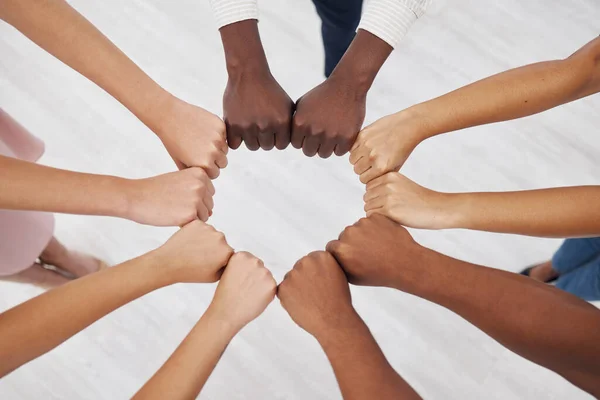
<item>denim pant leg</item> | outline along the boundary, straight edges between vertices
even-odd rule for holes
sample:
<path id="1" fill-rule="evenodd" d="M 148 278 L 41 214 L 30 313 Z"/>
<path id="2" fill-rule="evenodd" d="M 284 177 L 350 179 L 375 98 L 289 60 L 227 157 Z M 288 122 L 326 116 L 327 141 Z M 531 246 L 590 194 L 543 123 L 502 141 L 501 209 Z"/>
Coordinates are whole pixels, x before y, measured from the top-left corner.
<path id="1" fill-rule="evenodd" d="M 322 35 L 325 53 L 325 77 L 329 76 L 342 57 L 352 41 L 361 18 L 362 6 L 363 0 L 312 0 L 315 6 L 318 14 L 322 22 Z"/>
<path id="2" fill-rule="evenodd" d="M 580 267 L 600 255 L 600 237 L 593 238 L 566 239 L 561 246 L 556 252 L 552 258 L 552 268 L 561 274 L 566 274 Z"/>
<path id="3" fill-rule="evenodd" d="M 596 301 L 600 300 L 600 255 L 586 264 L 564 275 L 560 276 L 555 286 L 586 301 Z"/>

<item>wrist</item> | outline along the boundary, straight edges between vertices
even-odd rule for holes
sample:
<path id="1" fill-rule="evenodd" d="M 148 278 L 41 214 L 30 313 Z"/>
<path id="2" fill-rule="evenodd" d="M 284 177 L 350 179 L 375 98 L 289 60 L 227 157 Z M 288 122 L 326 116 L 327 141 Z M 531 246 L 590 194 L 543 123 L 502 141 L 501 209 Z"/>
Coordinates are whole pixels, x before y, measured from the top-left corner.
<path id="1" fill-rule="evenodd" d="M 445 203 L 447 206 L 448 213 L 445 229 L 472 229 L 472 218 L 471 218 L 473 207 L 473 193 L 445 193 Z"/>
<path id="2" fill-rule="evenodd" d="M 264 49 L 261 42 L 258 27 L 258 22 L 255 20 L 246 20 L 227 25 L 220 29 L 221 36 L 225 53 L 226 66 L 229 78 L 235 80 L 244 78 L 249 75 L 252 76 L 259 76 L 270 75 L 270 72 Z"/>
<path id="3" fill-rule="evenodd" d="M 220 335 L 229 339 L 230 340 L 242 329 L 244 325 L 236 322 L 232 317 L 227 315 L 227 313 L 222 311 L 212 303 L 211 303 L 202 317 L 202 320 L 204 320 L 211 326 L 218 331 Z"/>
<path id="4" fill-rule="evenodd" d="M 357 93 L 365 96 L 370 88 L 381 67 L 393 49 L 389 44 L 367 31 L 360 29 L 356 35 L 350 46 L 332 73 L 328 80 L 333 80 L 352 87 Z"/>
<path id="5" fill-rule="evenodd" d="M 139 270 L 138 275 L 147 279 L 152 283 L 153 290 L 156 289 L 177 283 L 173 278 L 172 274 L 170 274 L 167 267 L 166 268 L 168 260 L 165 260 L 157 250 L 153 250 L 143 255 L 138 257 L 134 260 L 139 263 Z"/>
<path id="6" fill-rule="evenodd" d="M 121 218 L 128 218 L 128 214 L 130 206 L 130 196 L 128 188 L 130 180 L 123 178 L 112 176 L 103 176 L 95 186 L 99 193 L 104 194 L 108 194 L 108 197 L 104 196 L 98 196 L 97 199 L 100 199 L 98 206 L 98 215 L 111 216 Z"/>
<path id="7" fill-rule="evenodd" d="M 334 346 L 345 345 L 343 343 L 354 342 L 350 339 L 358 333 L 362 332 L 365 328 L 368 329 L 362 319 L 354 309 L 352 308 L 351 312 L 341 314 L 341 318 L 336 318 L 335 324 L 331 324 L 313 335 L 324 350 Z"/>

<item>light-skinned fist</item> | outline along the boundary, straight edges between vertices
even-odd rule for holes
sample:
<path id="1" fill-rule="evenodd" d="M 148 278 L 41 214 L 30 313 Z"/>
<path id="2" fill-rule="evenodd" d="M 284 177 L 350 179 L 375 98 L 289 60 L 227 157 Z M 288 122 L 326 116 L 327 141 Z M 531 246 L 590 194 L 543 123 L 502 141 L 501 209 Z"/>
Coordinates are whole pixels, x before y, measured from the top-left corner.
<path id="1" fill-rule="evenodd" d="M 209 309 L 211 313 L 219 315 L 220 319 L 228 321 L 234 329 L 238 330 L 259 316 L 271 302 L 275 296 L 277 285 L 270 271 L 266 268 L 261 260 L 247 252 L 239 252 L 232 256 L 222 276 Z"/>
<path id="2" fill-rule="evenodd" d="M 198 167 L 161 175 L 151 178 L 126 181 L 123 192 L 127 200 L 127 208 L 125 217 L 138 223 L 157 226 L 182 226 L 197 219 L 206 222 L 211 214 L 214 205 L 213 198 L 215 191 L 213 184 L 204 170 Z"/>
<path id="3" fill-rule="evenodd" d="M 445 229 L 454 227 L 455 222 L 458 218 L 458 197 L 454 194 L 437 192 L 423 187 L 415 183 L 400 173 L 391 172 L 373 180 L 367 184 L 367 190 L 364 196 L 366 215 L 381 214 L 407 227 L 426 229 Z"/>
<path id="4" fill-rule="evenodd" d="M 155 257 L 156 262 L 160 264 L 169 280 L 174 283 L 182 283 L 186 282 L 197 283 L 208 283 L 215 282 L 220 279 L 223 269 L 229 261 L 234 251 L 228 244 L 223 233 L 219 232 L 213 227 L 200 221 L 195 221 L 186 225 L 171 237 L 167 242 L 152 253 Z"/>

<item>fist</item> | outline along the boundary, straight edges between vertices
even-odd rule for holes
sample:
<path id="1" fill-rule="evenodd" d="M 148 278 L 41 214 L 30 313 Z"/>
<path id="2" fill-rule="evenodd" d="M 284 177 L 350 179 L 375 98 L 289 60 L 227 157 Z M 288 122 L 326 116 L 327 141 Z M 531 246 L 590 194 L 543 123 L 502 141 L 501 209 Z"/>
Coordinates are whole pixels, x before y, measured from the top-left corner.
<path id="1" fill-rule="evenodd" d="M 437 192 L 427 189 L 413 182 L 400 173 L 390 172 L 372 181 L 367 184 L 367 191 L 364 198 L 367 217 L 376 214 L 381 214 L 403 225 L 414 228 L 429 229 L 443 229 L 453 227 L 457 215 L 455 201 L 457 195 Z"/>
<path id="2" fill-rule="evenodd" d="M 138 223 L 157 226 L 182 226 L 197 219 L 206 222 L 212 213 L 213 205 L 214 186 L 204 170 L 196 167 L 151 178 L 131 181 L 127 181 L 128 184 L 125 191 L 128 202 L 126 217 Z"/>
<path id="3" fill-rule="evenodd" d="M 292 270 L 287 273 L 283 281 L 279 286 L 277 294 L 283 307 L 297 324 L 309 333 L 318 338 L 332 330 L 344 325 L 350 319 L 355 318 L 355 312 L 352 305 L 349 287 L 344 273 L 330 253 L 320 251 L 311 253 L 297 262 Z"/>
<path id="4" fill-rule="evenodd" d="M 246 252 L 239 252 L 232 256 L 221 278 L 210 307 L 211 311 L 217 313 L 231 323 L 238 330 L 259 316 L 271 302 L 275 295 L 277 285 L 270 271 L 264 265 L 262 261 L 251 254 Z"/>
<path id="5" fill-rule="evenodd" d="M 358 93 L 350 84 L 330 78 L 307 93 L 297 101 L 295 114 L 292 125 L 292 145 L 298 149 L 302 148 L 305 155 L 311 157 L 318 153 L 321 158 L 328 158 L 334 153 L 339 156 L 348 152 L 352 146 L 364 120 L 366 103 L 366 93 Z"/>
<path id="6" fill-rule="evenodd" d="M 172 281 L 180 283 L 187 282 L 205 283 L 216 282 L 221 276 L 223 269 L 227 264 L 234 251 L 228 244 L 223 233 L 216 230 L 211 226 L 199 221 L 194 221 L 183 227 L 176 233 L 162 246 L 154 251 L 158 261 L 169 269 L 168 273 Z"/>
<path id="7" fill-rule="evenodd" d="M 388 172 L 399 171 L 402 166 L 415 148 L 424 138 L 421 133 L 423 124 L 419 118 L 411 116 L 406 111 L 384 117 L 363 129 L 358 135 L 351 151 L 350 160 L 356 174 L 360 175 L 361 182 L 365 184 L 378 177 Z"/>
<path id="8" fill-rule="evenodd" d="M 414 241 L 406 229 L 389 219 L 380 215 L 374 215 L 370 217 L 361 219 L 353 225 L 346 228 L 340 235 L 338 240 L 328 243 L 327 249 L 343 268 L 350 283 L 358 285 L 391 287 L 401 289 L 402 284 L 418 278 L 423 265 L 423 248 Z"/>
<path id="9" fill-rule="evenodd" d="M 228 144 L 233 149 L 237 149 L 244 140 L 248 149 L 254 151 L 260 148 L 264 150 L 271 150 L 274 146 L 281 150 L 286 148 L 290 142 L 290 129 L 292 116 L 294 109 L 294 103 L 269 72 L 264 72 L 254 75 L 244 75 L 244 79 L 229 78 L 223 99 L 224 118 L 226 126 Z"/>
<path id="10" fill-rule="evenodd" d="M 155 131 L 180 170 L 190 167 L 198 167 L 203 168 L 211 179 L 218 178 L 221 169 L 227 167 L 227 146 L 226 142 L 225 125 L 219 117 L 201 108 L 176 99 L 172 102 Z"/>

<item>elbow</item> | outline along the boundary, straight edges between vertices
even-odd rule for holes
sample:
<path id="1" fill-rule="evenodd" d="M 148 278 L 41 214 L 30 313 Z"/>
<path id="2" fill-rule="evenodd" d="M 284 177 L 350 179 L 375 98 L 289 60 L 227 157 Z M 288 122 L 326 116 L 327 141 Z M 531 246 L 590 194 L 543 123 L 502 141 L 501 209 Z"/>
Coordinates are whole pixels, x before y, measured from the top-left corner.
<path id="1" fill-rule="evenodd" d="M 581 97 L 600 92 L 600 37 L 593 40 L 564 60 L 572 68 L 580 74 L 581 84 L 579 93 Z"/>

